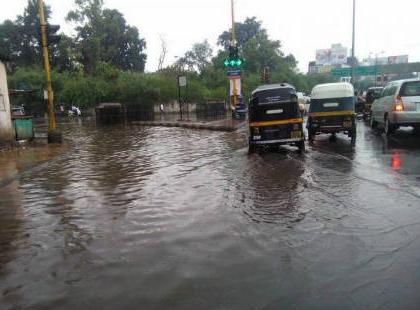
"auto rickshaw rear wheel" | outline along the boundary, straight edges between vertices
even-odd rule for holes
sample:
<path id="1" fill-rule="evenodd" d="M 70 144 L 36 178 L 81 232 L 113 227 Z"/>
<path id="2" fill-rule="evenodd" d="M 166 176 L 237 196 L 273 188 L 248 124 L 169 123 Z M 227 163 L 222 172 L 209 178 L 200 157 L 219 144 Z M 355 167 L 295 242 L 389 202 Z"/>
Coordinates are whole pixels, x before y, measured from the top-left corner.
<path id="1" fill-rule="evenodd" d="M 299 149 L 299 153 L 301 154 L 305 152 L 305 141 L 303 140 L 299 142 L 295 145 L 297 145 Z"/>
<path id="2" fill-rule="evenodd" d="M 354 125 L 351 131 L 351 145 L 354 146 L 355 146 L 357 137 L 357 131 L 355 126 Z"/>
<path id="3" fill-rule="evenodd" d="M 314 130 L 310 129 L 308 129 L 308 139 L 311 144 L 314 140 L 315 138 L 315 134 L 316 135 Z"/>
<path id="4" fill-rule="evenodd" d="M 256 152 L 257 150 L 257 146 L 252 144 L 249 142 L 248 150 L 248 154 L 252 154 Z"/>

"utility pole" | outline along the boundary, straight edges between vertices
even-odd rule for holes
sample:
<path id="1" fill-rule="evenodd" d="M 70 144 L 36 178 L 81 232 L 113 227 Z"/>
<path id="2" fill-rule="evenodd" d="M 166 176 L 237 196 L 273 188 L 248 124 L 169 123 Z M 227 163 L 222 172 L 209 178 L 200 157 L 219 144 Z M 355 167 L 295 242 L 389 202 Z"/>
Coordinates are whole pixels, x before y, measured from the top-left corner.
<path id="1" fill-rule="evenodd" d="M 353 22 L 352 41 L 352 78 L 351 76 L 352 83 L 354 86 L 355 80 L 355 31 L 356 13 L 356 0 L 353 0 Z"/>
<path id="2" fill-rule="evenodd" d="M 62 138 L 61 134 L 57 129 L 54 107 L 53 98 L 53 94 L 51 78 L 51 74 L 48 49 L 47 34 L 46 24 L 44 12 L 44 5 L 43 0 L 38 0 L 39 12 L 39 16 L 41 32 L 41 39 L 43 55 L 43 59 L 44 67 L 46 78 L 48 98 L 48 143 L 61 143 Z"/>

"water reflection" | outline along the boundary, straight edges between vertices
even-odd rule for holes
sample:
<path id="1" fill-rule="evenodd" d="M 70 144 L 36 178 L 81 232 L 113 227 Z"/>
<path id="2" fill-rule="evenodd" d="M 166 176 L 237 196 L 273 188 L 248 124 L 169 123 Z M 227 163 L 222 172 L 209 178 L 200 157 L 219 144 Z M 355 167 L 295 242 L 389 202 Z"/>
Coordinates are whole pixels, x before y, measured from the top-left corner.
<path id="1" fill-rule="evenodd" d="M 304 164 L 304 160 L 298 159 L 299 155 L 290 153 L 283 149 L 281 149 L 276 152 L 269 152 L 249 157 L 246 163 L 247 167 L 240 176 L 239 178 L 235 179 L 235 207 L 240 208 L 253 221 L 259 223 L 279 224 L 280 223 L 285 224 L 286 227 L 300 221 L 304 218 L 305 214 L 301 208 L 302 207 L 300 196 L 304 189 L 302 182 L 302 175 L 305 171 Z"/>
<path id="2" fill-rule="evenodd" d="M 400 170 L 401 166 L 401 158 L 399 153 L 397 152 L 393 152 L 391 156 L 391 166 L 394 171 L 396 171 Z"/>
<path id="3" fill-rule="evenodd" d="M 20 228 L 23 221 L 23 211 L 21 207 L 22 203 L 22 197 L 18 189 L 19 185 L 19 181 L 15 181 L 4 187 L 0 187 L 0 264 L 0 273 L 2 273 L 5 265 L 6 264 L 13 259 L 14 252 L 16 251 L 18 246 L 15 242 L 21 233 Z"/>

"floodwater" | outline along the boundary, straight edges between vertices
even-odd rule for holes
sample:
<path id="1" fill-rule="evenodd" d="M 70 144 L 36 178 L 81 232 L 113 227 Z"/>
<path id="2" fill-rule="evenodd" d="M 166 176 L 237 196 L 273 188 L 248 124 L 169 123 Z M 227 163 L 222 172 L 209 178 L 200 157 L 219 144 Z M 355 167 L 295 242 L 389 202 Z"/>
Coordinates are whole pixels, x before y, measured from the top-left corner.
<path id="1" fill-rule="evenodd" d="M 147 128 L 131 126 L 98 127 L 92 122 L 69 122 L 61 125 L 68 142 L 65 150 L 29 169 L 11 161 L 7 165 L 10 169 L 7 180 L 0 183 L 0 309 L 341 309 L 420 309 L 420 139 L 409 132 L 401 132 L 389 140 L 373 133 L 359 122 L 357 146 L 353 151 L 347 138 L 341 137 L 334 144 L 321 135 L 302 157 L 291 149 L 247 156 L 246 130 L 233 133 L 199 131 L 177 128 Z"/>

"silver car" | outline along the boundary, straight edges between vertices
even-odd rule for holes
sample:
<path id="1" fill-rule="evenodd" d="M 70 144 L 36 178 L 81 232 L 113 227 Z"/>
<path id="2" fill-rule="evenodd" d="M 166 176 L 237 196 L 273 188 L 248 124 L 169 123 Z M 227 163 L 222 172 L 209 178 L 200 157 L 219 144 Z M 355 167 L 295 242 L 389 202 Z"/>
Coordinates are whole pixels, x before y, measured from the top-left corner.
<path id="1" fill-rule="evenodd" d="M 372 106 L 371 127 L 374 128 L 381 127 L 387 135 L 391 135 L 397 129 L 401 126 L 410 126 L 414 127 L 415 131 L 420 132 L 420 79 L 409 79 L 390 82 L 384 89 L 380 97 L 374 101 Z"/>

